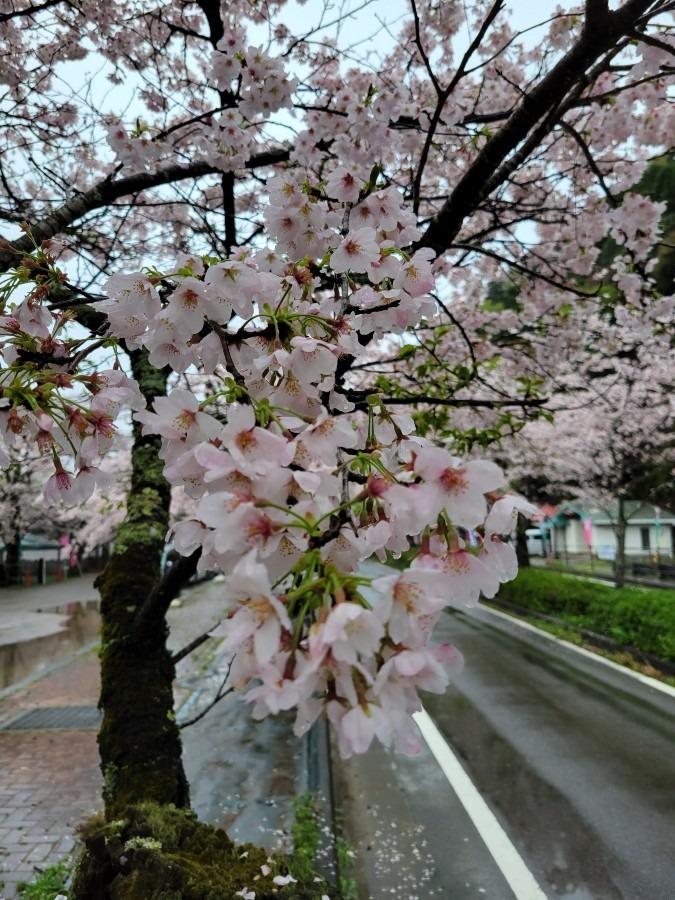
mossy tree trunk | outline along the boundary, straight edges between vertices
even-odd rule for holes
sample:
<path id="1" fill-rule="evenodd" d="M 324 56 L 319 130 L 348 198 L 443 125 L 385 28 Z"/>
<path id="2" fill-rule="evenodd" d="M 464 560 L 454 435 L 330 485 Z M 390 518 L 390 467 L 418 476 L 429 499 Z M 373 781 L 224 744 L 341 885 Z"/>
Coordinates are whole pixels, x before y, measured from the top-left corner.
<path id="1" fill-rule="evenodd" d="M 23 468 L 17 459 L 4 474 L 3 500 L 9 511 L 9 519 L 3 527 L 5 544 L 4 557 L 5 582 L 10 585 L 21 583 L 21 540 L 23 536 L 24 524 L 23 520 L 24 500 L 22 493 L 22 485 L 30 483 L 30 476 L 27 469 Z"/>
<path id="2" fill-rule="evenodd" d="M 183 768 L 181 742 L 174 714 L 173 694 L 174 666 L 167 645 L 166 602 L 148 604 L 159 576 L 162 553 L 169 522 L 170 488 L 162 473 L 164 464 L 159 457 L 160 439 L 156 436 L 142 436 L 140 427 L 135 423 L 132 456 L 132 474 L 126 517 L 117 534 L 111 557 L 97 583 L 101 596 L 101 686 L 100 705 L 104 716 L 99 738 L 106 815 L 109 820 L 121 814 L 129 804 L 148 800 L 183 808 L 189 805 L 188 785 Z M 166 392 L 167 373 L 158 371 L 148 364 L 146 351 L 133 351 L 130 355 L 133 373 L 149 403 Z"/>

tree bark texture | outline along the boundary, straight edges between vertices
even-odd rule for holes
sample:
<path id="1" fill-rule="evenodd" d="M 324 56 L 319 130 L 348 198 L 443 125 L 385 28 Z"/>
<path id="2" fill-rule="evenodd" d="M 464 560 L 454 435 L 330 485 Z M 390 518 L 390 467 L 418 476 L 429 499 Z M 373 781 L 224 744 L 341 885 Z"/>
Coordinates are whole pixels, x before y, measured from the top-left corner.
<path id="1" fill-rule="evenodd" d="M 106 816 L 114 819 L 131 803 L 150 801 L 184 808 L 189 806 L 189 791 L 182 763 L 182 748 L 173 708 L 174 667 L 167 646 L 166 604 L 158 605 L 145 614 L 142 628 L 135 627 L 136 620 L 151 593 L 160 573 L 160 563 L 169 521 L 170 487 L 163 475 L 163 462 L 159 457 L 160 437 L 143 436 L 139 425 L 135 424 L 132 457 L 132 477 L 126 517 L 118 532 L 111 557 L 97 583 L 100 591 L 102 624 L 100 705 L 104 716 L 99 738 Z M 149 366 L 145 350 L 130 353 L 133 372 L 148 402 L 165 393 L 167 376 Z"/>

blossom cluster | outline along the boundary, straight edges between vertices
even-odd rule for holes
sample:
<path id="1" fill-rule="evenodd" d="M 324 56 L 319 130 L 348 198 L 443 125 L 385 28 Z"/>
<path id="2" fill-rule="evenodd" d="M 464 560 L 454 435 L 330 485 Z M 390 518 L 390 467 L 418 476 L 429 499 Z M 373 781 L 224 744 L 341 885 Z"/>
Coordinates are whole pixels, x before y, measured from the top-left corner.
<path id="1" fill-rule="evenodd" d="M 370 185 L 340 166 L 318 185 L 287 172 L 271 182 L 267 225 L 277 244 L 273 252 L 246 252 L 225 261 L 182 257 L 172 272 L 115 276 L 106 284 L 111 331 L 133 345 L 146 347 L 154 364 L 183 372 L 196 365 L 222 388 L 202 398 L 181 388 L 136 415 L 146 433 L 161 434 L 166 477 L 196 501 L 195 514 L 174 527 L 173 545 L 186 556 L 201 547 L 201 566 L 225 572 L 224 620 L 215 632 L 235 654 L 230 681 L 253 704 L 257 718 L 293 707 L 297 712 L 295 731 L 301 735 L 323 710 L 337 729 L 342 753 L 364 752 L 374 737 L 409 753 L 420 749 L 410 714 L 420 707 L 417 689 L 443 691 L 449 669 L 462 665 L 455 648 L 431 644 L 433 626 L 447 603 L 475 603 L 480 592 L 493 597 L 500 582 L 515 576 L 515 551 L 503 539 L 515 521 L 516 501 L 498 498 L 505 477 L 493 462 L 466 461 L 416 435 L 411 417 L 391 412 L 378 395 L 349 384 L 349 368 L 365 354 L 358 335 L 401 332 L 433 312 L 431 254 L 425 250 L 410 256 L 401 249 L 416 233 L 397 191 Z M 362 559 L 407 551 L 413 538 L 422 541 L 413 567 L 404 575 L 369 579 L 358 568 Z"/>
<path id="2" fill-rule="evenodd" d="M 49 280 L 58 283 L 60 273 L 53 266 L 53 247 L 38 248 L 36 258 L 25 259 L 7 288 L 0 318 L 0 356 L 5 365 L 0 368 L 0 468 L 9 466 L 11 449 L 32 444 L 53 463 L 53 470 L 44 487 L 44 499 L 49 504 L 75 504 L 86 500 L 97 488 L 108 484 L 111 478 L 99 468 L 100 460 L 112 446 L 117 427 L 115 422 L 123 411 L 145 408 L 145 400 L 136 384 L 116 363 L 112 368 L 86 369 L 89 341 L 68 336 L 67 327 L 72 318 L 69 312 L 49 309 L 44 301 L 49 298 Z M 15 305 L 8 300 L 17 285 L 33 283 L 35 288 Z"/>
<path id="3" fill-rule="evenodd" d="M 500 582 L 515 577 L 515 553 L 501 538 L 512 530 L 518 503 L 512 498 L 496 499 L 489 512 L 486 496 L 504 487 L 503 473 L 493 463 L 475 460 L 464 463 L 413 435 L 411 419 L 374 407 L 367 417 L 356 414 L 330 415 L 324 407 L 314 418 L 292 416 L 266 403 L 234 403 L 228 407 L 226 425 L 205 411 L 191 392 L 178 390 L 155 403 L 155 411 L 136 414 L 147 430 L 164 436 L 165 475 L 197 499 L 195 515 L 174 527 L 173 543 L 183 555 L 202 547 L 202 566 L 225 571 L 225 620 L 213 633 L 224 638 L 224 647 L 236 652 L 230 682 L 255 704 L 256 718 L 290 708 L 297 709 L 295 732 L 302 735 L 323 709 L 337 728 L 342 753 L 366 751 L 374 735 L 404 751 L 420 749 L 410 714 L 420 708 L 417 689 L 442 691 L 448 683 L 445 667 L 460 668 L 461 658 L 452 646 L 430 646 L 432 628 L 446 604 L 475 604 L 480 593 L 494 597 Z M 407 573 L 369 580 L 357 568 L 364 557 L 407 551 L 411 537 L 422 534 L 421 552 Z M 467 536 L 480 530 L 473 548 Z"/>
<path id="4" fill-rule="evenodd" d="M 452 646 L 432 644 L 433 626 L 447 603 L 475 603 L 480 593 L 490 596 L 515 573 L 515 552 L 503 538 L 515 522 L 516 501 L 498 497 L 505 477 L 493 462 L 464 461 L 416 434 L 411 416 L 390 411 L 380 396 L 350 380 L 349 370 L 366 352 L 360 336 L 400 333 L 434 312 L 431 252 L 423 250 L 411 255 L 402 249 L 418 234 L 411 214 L 403 208 L 400 192 L 363 181 L 356 172 L 337 166 L 321 184 L 286 172 L 270 183 L 267 225 L 277 244 L 273 251 L 242 252 L 226 260 L 182 256 L 172 272 L 148 271 L 110 277 L 106 287 L 110 337 L 147 350 L 154 366 L 205 372 L 215 390 L 203 396 L 178 387 L 146 411 L 137 387 L 119 368 L 87 375 L 79 370 L 78 342 L 64 338 L 67 315 L 45 308 L 40 287 L 0 319 L 4 340 L 2 435 L 10 445 L 16 434 L 31 438 L 54 459 L 55 472 L 46 486 L 47 499 L 81 500 L 94 488 L 96 462 L 112 443 L 115 417 L 123 405 L 133 407 L 145 433 L 161 434 L 166 477 L 195 500 L 195 513 L 174 527 L 173 545 L 185 555 L 201 547 L 201 566 L 225 572 L 224 619 L 215 632 L 235 654 L 230 678 L 260 716 L 296 708 L 296 733 L 302 734 L 323 710 L 337 729 L 342 753 L 364 752 L 374 737 L 409 753 L 420 749 L 410 715 L 420 707 L 417 689 L 442 691 L 462 658 Z M 415 539 L 421 549 L 408 573 L 371 579 L 358 568 L 363 559 L 406 552 Z M 44 253 L 40 279 L 59 277 Z M 69 453 L 73 472 L 62 462 Z"/>
<path id="5" fill-rule="evenodd" d="M 133 171 L 156 168 L 162 159 L 184 160 L 188 146 L 190 157 L 244 178 L 244 173 L 261 165 L 270 148 L 287 154 L 292 163 L 327 177 L 334 198 L 354 203 L 375 159 L 399 185 L 412 160 L 426 158 L 435 118 L 432 101 L 436 92 L 423 89 L 424 80 L 408 85 L 409 46 L 418 43 L 406 24 L 400 50 L 394 51 L 381 72 L 400 66 L 401 78 L 373 79 L 372 73 L 355 68 L 347 72 L 321 58 L 301 80 L 290 75 L 295 52 L 303 64 L 308 49 L 279 24 L 268 47 L 252 46 L 246 35 L 246 16 L 232 7 L 226 17 L 224 34 L 202 62 L 205 85 L 216 89 L 221 103 L 213 110 L 198 109 L 187 121 L 188 135 L 174 123 L 166 132 L 137 125 L 132 138 L 117 122 L 108 133 L 119 162 Z M 511 214 L 517 233 L 521 204 L 530 209 L 533 183 L 540 184 L 538 201 L 543 208 L 567 210 L 563 215 L 537 217 L 537 250 L 533 257 L 522 240 L 504 241 L 502 264 L 512 258 L 518 270 L 539 271 L 538 254 L 546 254 L 550 280 L 520 292 L 528 302 L 527 320 L 539 319 L 550 330 L 561 330 L 559 307 L 569 299 L 565 291 L 551 290 L 556 283 L 564 284 L 570 271 L 586 276 L 593 274 L 601 241 L 609 232 L 621 251 L 601 275 L 626 297 L 617 313 L 626 327 L 645 319 L 649 326 L 670 323 L 675 308 L 672 292 L 656 286 L 652 265 L 642 263 L 657 241 L 663 206 L 633 192 L 646 163 L 627 154 L 638 116 L 644 145 L 658 147 L 669 145 L 668 104 L 661 102 L 665 82 L 649 78 L 627 89 L 624 72 L 612 71 L 599 74 L 591 93 L 612 98 L 612 103 L 599 103 L 591 120 L 569 116 L 573 128 L 565 139 L 545 144 L 546 157 L 566 172 L 572 145 L 576 159 L 580 155 L 571 134 L 581 133 L 597 163 L 560 180 L 556 190 L 536 156 L 527 162 L 509 186 L 509 201 L 496 215 L 481 213 L 470 232 L 506 228 Z M 510 73 L 485 90 L 465 75 L 461 86 L 444 101 L 444 120 L 455 124 L 448 135 L 435 134 L 441 169 L 425 163 L 430 192 L 463 176 L 481 143 L 469 124 L 473 116 L 492 115 L 513 107 L 519 99 L 513 86 L 522 80 L 522 65 L 503 58 L 498 71 Z M 264 217 L 271 233 L 282 244 L 286 238 L 297 247 L 284 250 L 292 257 L 320 256 L 321 234 L 315 227 L 315 209 L 300 203 L 292 221 L 276 222 L 272 210 L 254 200 L 256 188 L 241 202 L 242 222 L 251 210 Z M 452 313 L 475 342 L 503 333 L 513 313 L 491 309 L 483 315 L 472 301 Z M 462 263 L 454 269 L 454 288 L 459 295 L 483 289 L 485 282 L 502 278 L 497 255 L 466 266 Z M 448 63 L 439 47 L 450 46 L 459 23 L 456 17 L 421 13 L 417 28 L 428 31 L 427 42 L 439 52 L 438 66 Z M 584 17 L 559 13 L 550 20 L 546 43 L 555 56 L 578 39 Z M 662 33 L 658 48 L 647 43 L 635 45 L 635 77 L 658 73 L 671 38 Z M 490 61 L 518 36 L 502 21 L 476 52 Z M 588 318 L 578 305 L 580 325 L 571 321 L 577 310 L 565 314 L 568 341 Z M 278 142 L 291 120 L 300 120 L 292 143 Z M 436 207 L 420 198 L 420 219 L 435 215 Z M 366 284 L 360 299 L 364 306 L 378 302 Z M 276 114 L 287 109 L 294 113 L 275 120 Z M 280 52 L 286 40 L 291 44 L 287 52 Z M 206 205 L 213 209 L 213 197 L 208 195 Z M 343 172 L 350 181 L 338 184 Z M 272 121 L 284 130 L 266 127 Z M 342 168 L 330 171 L 336 159 Z M 414 217 L 409 227 L 418 234 Z M 369 204 L 359 204 L 365 216 Z M 548 365 L 548 353 L 538 363 Z M 541 49 L 532 49 L 536 61 Z"/>
<path id="6" fill-rule="evenodd" d="M 241 171 L 254 151 L 258 132 L 268 118 L 279 110 L 292 107 L 292 96 L 298 85 L 298 79 L 288 77 L 282 61 L 272 56 L 261 47 L 247 46 L 242 36 L 233 30 L 219 41 L 211 59 L 208 76 L 209 83 L 218 89 L 223 103 L 222 111 L 209 117 L 196 131 L 195 156 L 226 172 Z M 133 170 L 154 169 L 170 152 L 170 145 L 138 120 L 134 133 L 128 134 L 123 124 L 115 121 L 107 128 L 107 140 L 119 163 Z"/>
<path id="7" fill-rule="evenodd" d="M 241 250 L 226 259 L 182 255 L 169 273 L 156 270 L 111 276 L 105 287 L 110 339 L 147 350 L 151 364 L 180 373 L 196 370 L 209 377 L 208 394 L 177 388 L 146 411 L 135 385 L 118 369 L 90 375 L 82 373 L 77 342 L 63 337 L 68 317 L 43 305 L 50 292 L 38 288 L 1 320 L 7 379 L 5 436 L 32 436 L 54 458 L 55 472 L 47 486 L 48 499 L 80 500 L 93 485 L 96 460 L 111 446 L 115 417 L 123 405 L 133 407 L 144 432 L 161 435 L 166 478 L 194 499 L 195 513 L 174 527 L 173 544 L 184 555 L 201 548 L 201 566 L 225 572 L 223 620 L 215 632 L 235 655 L 229 678 L 260 717 L 286 709 L 296 709 L 295 733 L 302 734 L 323 711 L 336 728 L 342 753 L 365 752 L 374 737 L 407 753 L 421 749 L 410 714 L 421 708 L 417 690 L 442 691 L 462 660 L 455 647 L 433 644 L 433 627 L 445 606 L 494 595 L 500 582 L 515 576 L 515 551 L 504 539 L 514 524 L 518 501 L 501 497 L 505 476 L 493 462 L 460 459 L 416 434 L 411 416 L 392 412 L 377 391 L 361 385 L 349 371 L 367 356 L 369 338 L 403 333 L 434 314 L 432 250 L 405 251 L 420 233 L 397 188 L 377 184 L 377 171 L 365 179 L 358 166 L 335 166 L 319 181 L 296 169 L 271 179 L 265 219 L 274 249 Z M 359 567 L 364 558 L 404 554 L 415 540 L 420 550 L 410 570 L 400 575 L 368 578 Z M 58 273 L 45 255 L 39 279 L 58 280 Z M 62 460 L 69 451 L 74 470 L 68 473 Z M 90 393 L 75 400 L 70 393 L 77 387 Z"/>
<path id="8" fill-rule="evenodd" d="M 281 60 L 272 56 L 261 47 L 246 46 L 243 35 L 232 31 L 218 42 L 216 50 L 212 55 L 210 80 L 221 92 L 232 92 L 235 85 L 239 95 L 238 108 L 242 116 L 247 119 L 253 119 L 259 114 L 266 117 L 282 108 L 290 108 L 292 104 L 292 95 L 298 84 L 297 79 L 289 78 Z"/>

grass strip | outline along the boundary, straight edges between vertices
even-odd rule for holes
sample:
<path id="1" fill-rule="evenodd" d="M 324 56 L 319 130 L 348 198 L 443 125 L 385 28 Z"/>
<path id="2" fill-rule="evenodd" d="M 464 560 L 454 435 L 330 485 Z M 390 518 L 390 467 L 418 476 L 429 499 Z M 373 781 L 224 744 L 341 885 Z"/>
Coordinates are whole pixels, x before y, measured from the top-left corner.
<path id="1" fill-rule="evenodd" d="M 532 612 L 555 617 L 561 624 L 609 638 L 621 647 L 629 648 L 675 665 L 675 591 L 655 588 L 634 587 L 618 588 L 559 573 L 532 568 L 521 569 L 515 580 L 502 585 L 496 600 L 513 604 Z"/>

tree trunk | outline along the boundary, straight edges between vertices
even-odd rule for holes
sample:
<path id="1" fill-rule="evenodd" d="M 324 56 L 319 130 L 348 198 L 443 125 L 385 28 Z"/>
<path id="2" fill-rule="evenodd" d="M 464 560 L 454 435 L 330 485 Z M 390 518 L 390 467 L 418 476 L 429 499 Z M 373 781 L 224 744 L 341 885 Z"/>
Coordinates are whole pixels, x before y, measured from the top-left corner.
<path id="1" fill-rule="evenodd" d="M 617 544 L 614 568 L 614 578 L 615 586 L 621 589 L 625 584 L 625 571 L 626 567 L 625 552 L 625 545 L 627 521 L 625 515 L 625 502 L 623 498 L 619 498 L 618 503 L 616 527 L 616 540 Z"/>
<path id="2" fill-rule="evenodd" d="M 101 650 L 101 692 L 99 705 L 104 715 L 99 737 L 106 817 L 113 820 L 131 803 L 153 801 L 182 808 L 189 806 L 189 791 L 182 763 L 182 748 L 173 708 L 174 667 L 167 646 L 166 604 L 157 606 L 148 614 L 144 606 L 160 574 L 160 563 L 168 526 L 170 487 L 162 475 L 163 463 L 158 455 L 161 441 L 157 436 L 142 436 L 140 426 L 135 424 L 132 457 L 132 476 L 126 517 L 117 534 L 112 555 L 97 583 L 101 594 L 102 637 Z M 166 393 L 166 374 L 149 367 L 145 350 L 130 353 L 133 374 L 148 402 Z M 144 610 L 143 627 L 135 628 L 140 609 Z"/>
<path id="3" fill-rule="evenodd" d="M 518 513 L 516 529 L 516 555 L 519 568 L 530 567 L 530 560 L 526 533 L 527 525 L 527 519 L 522 513 Z"/>
<path id="4" fill-rule="evenodd" d="M 20 536 L 15 534 L 11 541 L 6 544 L 5 551 L 5 564 L 6 580 L 8 585 L 12 585 L 20 583 Z"/>
<path id="5" fill-rule="evenodd" d="M 22 502 L 18 494 L 13 508 L 7 534 L 4 558 L 5 562 L 5 578 L 8 585 L 20 584 L 21 580 L 21 548 L 20 544 L 22 536 Z M 7 473 L 9 478 L 12 478 L 11 473 Z M 16 484 L 14 479 L 11 481 Z"/>

